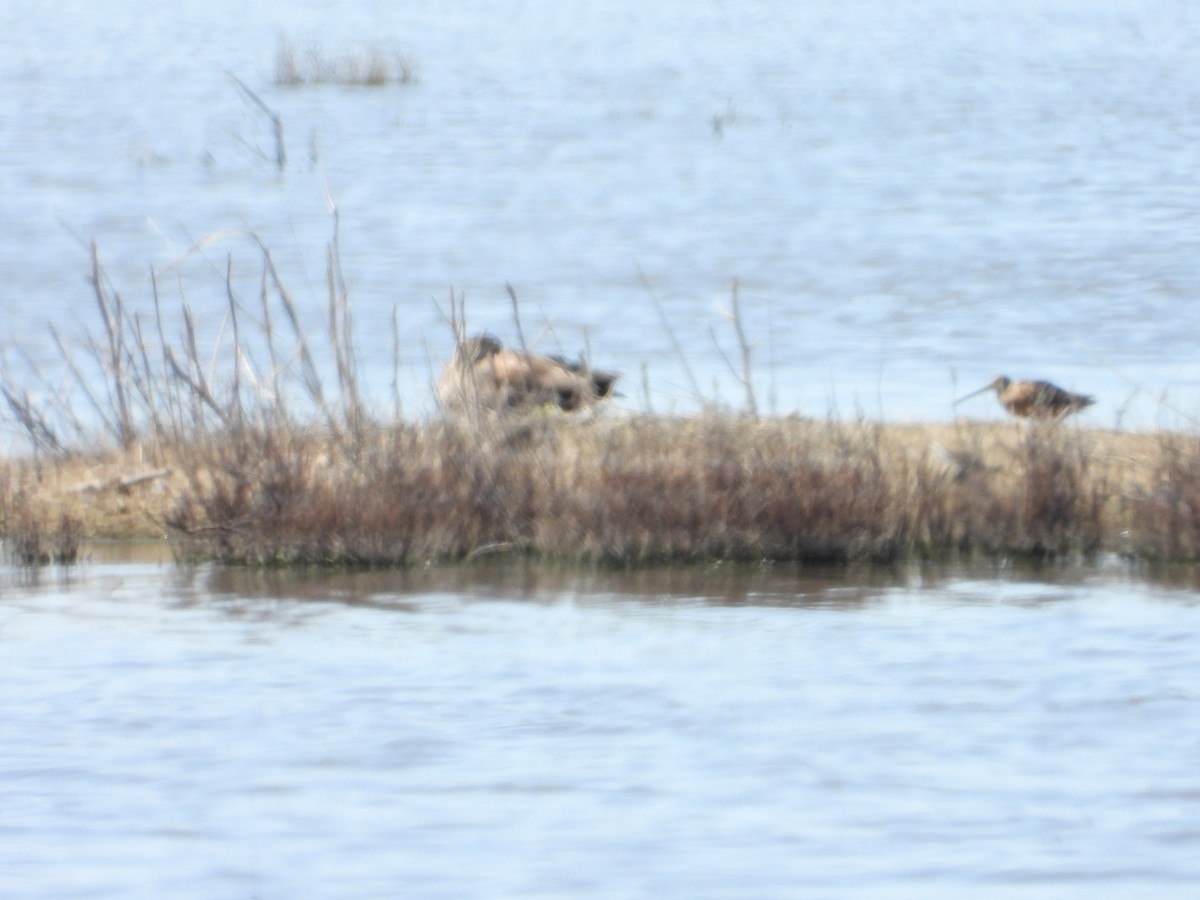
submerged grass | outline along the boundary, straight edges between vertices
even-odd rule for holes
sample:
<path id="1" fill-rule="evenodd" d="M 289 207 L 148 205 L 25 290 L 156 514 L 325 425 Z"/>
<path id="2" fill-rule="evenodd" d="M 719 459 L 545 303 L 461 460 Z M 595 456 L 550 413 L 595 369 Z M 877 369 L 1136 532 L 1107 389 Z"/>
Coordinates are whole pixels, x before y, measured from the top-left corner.
<path id="1" fill-rule="evenodd" d="M 276 50 L 274 82 L 279 87 L 299 87 L 309 85 L 336 85 L 346 87 L 379 87 L 391 84 L 409 84 L 415 80 L 415 69 L 410 59 L 398 49 L 371 43 L 341 54 L 332 56 L 315 45 L 297 47 L 288 41 L 281 41 Z"/>
<path id="2" fill-rule="evenodd" d="M 224 289 L 233 338 L 226 380 L 198 349 L 194 318 L 185 303 L 180 312 L 184 328 L 175 342 L 166 336 L 156 290 L 154 320 L 142 322 L 112 290 L 93 251 L 93 283 L 104 332 L 66 365 L 82 381 L 99 424 L 91 433 L 59 393 L 2 382 L 12 424 L 25 432 L 35 453 L 0 463 L 0 524 L 11 559 L 30 564 L 74 559 L 81 541 L 93 536 L 170 535 L 180 559 L 234 563 L 405 566 L 461 561 L 502 554 L 627 566 L 715 560 L 845 563 L 926 559 L 1091 557 L 1105 552 L 1158 562 L 1200 562 L 1200 438 L 1179 433 L 1135 434 L 1048 425 L 968 423 L 913 425 L 775 418 L 717 409 L 691 417 L 485 414 L 418 422 L 382 422 L 368 414 L 360 396 L 348 295 L 340 272 L 336 231 L 327 251 L 328 335 L 313 341 L 303 332 L 294 302 L 261 241 L 261 296 L 244 305 L 227 274 Z M 336 383 L 321 383 L 320 347 L 332 358 Z M 92 445 L 103 434 L 110 450 L 91 454 L 69 448 Z"/>

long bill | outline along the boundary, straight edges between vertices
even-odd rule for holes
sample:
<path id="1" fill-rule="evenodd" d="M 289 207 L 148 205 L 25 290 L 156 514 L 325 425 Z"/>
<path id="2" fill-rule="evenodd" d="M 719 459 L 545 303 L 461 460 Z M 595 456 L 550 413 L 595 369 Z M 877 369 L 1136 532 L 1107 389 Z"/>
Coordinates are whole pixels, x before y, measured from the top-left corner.
<path id="1" fill-rule="evenodd" d="M 992 385 L 989 384 L 980 389 L 963 396 L 953 401 L 953 405 L 957 405 L 966 400 L 973 398 L 990 390 L 992 390 Z"/>

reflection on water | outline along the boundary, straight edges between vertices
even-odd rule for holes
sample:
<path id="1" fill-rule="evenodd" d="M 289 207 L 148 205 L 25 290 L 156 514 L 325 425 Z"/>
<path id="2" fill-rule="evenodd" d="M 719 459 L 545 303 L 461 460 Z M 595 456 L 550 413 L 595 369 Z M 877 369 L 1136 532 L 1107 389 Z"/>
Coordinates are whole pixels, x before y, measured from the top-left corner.
<path id="1" fill-rule="evenodd" d="M 481 563 L 400 571 L 391 570 L 343 571 L 273 569 L 269 570 L 207 567 L 192 572 L 190 588 L 202 599 L 225 595 L 245 597 L 367 604 L 402 603 L 408 595 L 446 594 L 468 599 L 497 599 L 557 603 L 567 600 L 579 604 L 625 602 L 716 605 L 857 606 L 877 598 L 881 587 L 905 584 L 904 575 L 886 570 L 863 570 L 850 579 L 845 571 L 802 570 L 796 567 L 729 565 L 632 569 L 588 569 L 529 561 Z"/>
<path id="2" fill-rule="evenodd" d="M 1070 598 L 1088 584 L 1107 590 L 1121 584 L 1153 585 L 1179 602 L 1192 602 L 1200 588 L 1200 571 L 1188 566 L 1156 567 L 1114 560 L 1099 564 L 1055 563 L 1011 565 L 992 562 L 973 564 L 906 564 L 901 566 L 819 567 L 772 563 L 763 565 L 731 563 L 633 568 L 580 567 L 528 560 L 482 562 L 407 570 L 271 569 L 207 566 L 182 569 L 176 577 L 181 603 L 208 603 L 215 597 L 329 602 L 404 609 L 406 596 L 441 594 L 477 600 L 500 599 L 547 603 L 606 604 L 626 602 L 722 606 L 858 608 L 904 594 L 937 595 L 958 602 L 1038 604 Z"/>

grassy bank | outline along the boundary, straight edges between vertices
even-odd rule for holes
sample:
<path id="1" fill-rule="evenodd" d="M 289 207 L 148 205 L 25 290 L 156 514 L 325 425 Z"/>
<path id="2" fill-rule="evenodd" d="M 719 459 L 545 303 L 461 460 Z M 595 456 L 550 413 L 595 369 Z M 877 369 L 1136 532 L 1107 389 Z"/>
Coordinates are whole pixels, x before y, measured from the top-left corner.
<path id="1" fill-rule="evenodd" d="M 252 299 L 240 297 L 231 254 L 209 309 L 225 310 L 215 346 L 201 348 L 197 320 L 184 296 L 169 317 L 152 277 L 152 302 L 136 313 L 112 286 L 93 247 L 91 279 L 100 329 L 75 344 L 52 331 L 66 373 L 20 385 L 5 369 L 0 385 L 10 433 L 24 435 L 30 450 L 0 461 L 0 535 L 10 558 L 29 563 L 72 560 L 88 538 L 169 537 L 181 558 L 256 564 L 422 565 L 502 554 L 625 565 L 708 560 L 770 560 L 829 563 L 915 559 L 1087 557 L 1110 552 L 1148 561 L 1200 561 L 1200 438 L 1186 433 L 1131 434 L 1063 426 L 970 423 L 911 425 L 758 417 L 753 390 L 752 351 L 739 324 L 736 287 L 731 301 L 743 366 L 732 372 L 746 389 L 746 413 L 714 407 L 689 419 L 631 415 L 615 409 L 590 418 L 545 413 L 473 416 L 445 421 L 382 421 L 362 398 L 348 290 L 340 268 L 336 214 L 326 259 L 326 333 L 310 335 L 267 247 L 252 233 L 239 236 L 261 264 Z M 461 332 L 462 312 L 452 300 L 451 325 Z M 521 332 L 516 294 L 511 291 L 516 334 Z"/>
<path id="2" fill-rule="evenodd" d="M 583 422 L 568 416 L 366 427 L 351 437 L 284 427 L 233 430 L 140 459 L 136 451 L 0 464 L 0 512 L 8 546 L 24 560 L 58 558 L 87 537 L 168 536 L 182 558 L 258 564 L 304 563 L 408 566 L 505 554 L 629 565 L 670 561 L 769 560 L 832 563 L 918 559 L 1083 557 L 1109 552 L 1143 560 L 1200 561 L 1200 440 L 1173 434 L 1131 434 L 1009 424 L 890 425 L 713 415 L 684 419 L 611 416 Z"/>

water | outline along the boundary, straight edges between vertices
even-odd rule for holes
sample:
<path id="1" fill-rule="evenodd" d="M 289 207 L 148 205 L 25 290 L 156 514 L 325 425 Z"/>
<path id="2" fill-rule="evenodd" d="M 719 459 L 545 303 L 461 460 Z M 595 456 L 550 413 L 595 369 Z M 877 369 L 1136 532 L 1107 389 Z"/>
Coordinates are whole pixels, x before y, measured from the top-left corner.
<path id="1" fill-rule="evenodd" d="M 1200 745 L 1200 608 L 1194 588 L 1159 585 L 1112 572 L 900 572 L 855 579 L 778 570 L 677 570 L 616 574 L 509 568 L 313 577 L 215 569 L 177 570 L 137 561 L 90 563 L 63 578 L 6 572 L 0 618 L 0 811 L 5 897 L 626 896 L 1193 896 L 1200 879 L 1200 790 L 1195 763 Z"/>
<path id="2" fill-rule="evenodd" d="M 1189 0 L 932 0 L 536 3 L 200 2 L 103 4 L 9 0 L 0 6 L 0 299 L 4 380 L 61 383 L 48 321 L 71 341 L 99 327 L 87 278 L 90 240 L 128 308 L 149 316 L 154 269 L 172 338 L 186 297 L 218 380 L 230 364 L 224 273 L 253 310 L 261 266 L 247 230 L 268 244 L 314 335 L 323 329 L 326 247 L 335 203 L 366 388 L 377 408 L 431 413 L 430 374 L 449 351 L 448 294 L 465 295 L 472 325 L 514 339 L 506 282 L 517 290 L 529 339 L 625 371 L 623 407 L 687 411 L 700 393 L 739 404 L 743 391 L 716 348 L 738 359 L 726 313 L 736 277 L 761 409 L 945 421 L 953 397 L 995 376 L 1046 377 L 1100 398 L 1080 419 L 1092 425 L 1193 427 L 1200 405 L 1195 357 L 1199 290 L 1200 7 Z M 0 570 L 0 889 L 2 897 L 614 896 L 1195 896 L 1200 876 L 1198 597 L 1191 573 L 1175 586 L 1119 569 L 816 574 L 728 569 L 611 574 L 506 568 L 321 577 L 174 567 L 164 561 L 106 555 L 67 573 Z M 403 50 L 418 69 L 414 86 L 277 90 L 270 81 L 280 38 L 336 56 L 374 40 Z M 228 75 L 235 74 L 283 119 L 289 165 L 277 171 L 271 129 Z M 985 419 L 1001 412 L 985 397 L 960 410 Z M 392 388 L 393 312 L 401 369 Z M 7 427 L 0 443 L 23 448 L 20 430 Z M 672 348 L 685 346 L 695 386 Z"/>
<path id="3" fill-rule="evenodd" d="M 686 411 L 696 399 L 662 319 L 685 348 L 701 394 L 739 404 L 744 393 L 715 347 L 737 359 L 728 311 L 731 279 L 738 278 L 760 407 L 772 411 L 946 420 L 952 397 L 995 376 L 1046 377 L 1101 398 L 1084 420 L 1101 425 L 1191 425 L 1200 411 L 1194 355 L 1200 287 L 1200 186 L 1194 177 L 1200 140 L 1200 12 L 1191 0 L 982 0 L 978 2 L 577 2 L 554 8 L 512 0 L 479 0 L 455 5 L 372 3 L 129 3 L 115 11 L 68 0 L 47 4 L 11 0 L 0 11 L 0 209 L 4 306 L 17 346 L 7 363 L 18 370 L 27 356 L 52 370 L 56 354 L 42 326 L 49 318 L 73 333 L 94 318 L 85 245 L 92 237 L 128 305 L 150 310 L 149 268 L 158 270 L 169 307 L 186 295 L 213 341 L 225 321 L 225 258 L 232 253 L 238 294 L 252 307 L 258 292 L 257 250 L 229 232 L 250 228 L 270 245 L 313 328 L 322 325 L 329 194 L 339 209 L 343 257 L 360 331 L 360 353 L 373 403 L 392 409 L 392 309 L 399 319 L 400 399 L 408 416 L 431 411 L 430 373 L 449 353 L 450 334 L 441 317 L 451 290 L 465 294 L 472 323 L 515 340 L 505 282 L 519 291 L 529 336 L 543 350 L 590 348 L 595 361 L 627 372 L 624 406 Z M 270 83 L 279 39 L 339 56 L 372 41 L 406 52 L 418 70 L 417 84 L 368 91 L 334 87 L 280 90 Z M 233 72 L 281 114 L 290 164 L 278 174 L 269 125 L 226 75 Z M 959 411 L 999 418 L 999 406 L 986 397 Z M 217 233 L 225 236 L 184 258 L 187 248 Z"/>

